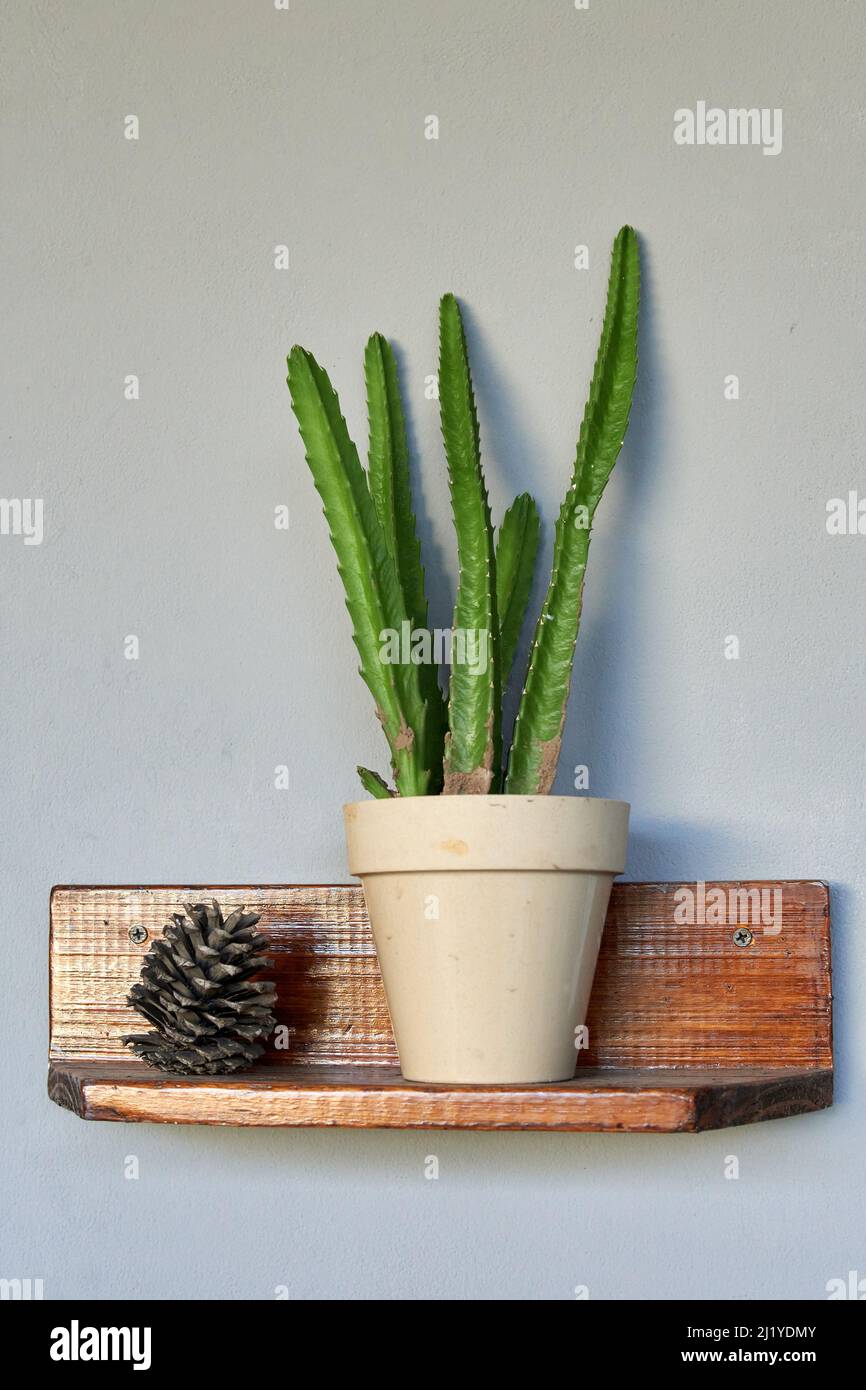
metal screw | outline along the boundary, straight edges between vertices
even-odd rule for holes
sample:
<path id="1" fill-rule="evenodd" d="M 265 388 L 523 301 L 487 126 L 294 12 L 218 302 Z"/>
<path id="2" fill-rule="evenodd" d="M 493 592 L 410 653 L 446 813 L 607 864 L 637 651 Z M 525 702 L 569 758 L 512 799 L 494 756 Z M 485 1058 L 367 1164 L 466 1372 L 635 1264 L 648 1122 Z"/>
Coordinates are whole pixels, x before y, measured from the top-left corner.
<path id="1" fill-rule="evenodd" d="M 148 938 L 148 930 L 141 925 L 135 925 L 129 928 L 128 936 L 131 941 L 136 944 L 141 944 Z"/>
<path id="2" fill-rule="evenodd" d="M 753 941 L 753 933 L 747 928 L 742 926 L 737 928 L 733 935 L 733 941 L 736 946 L 743 947 L 750 945 Z"/>

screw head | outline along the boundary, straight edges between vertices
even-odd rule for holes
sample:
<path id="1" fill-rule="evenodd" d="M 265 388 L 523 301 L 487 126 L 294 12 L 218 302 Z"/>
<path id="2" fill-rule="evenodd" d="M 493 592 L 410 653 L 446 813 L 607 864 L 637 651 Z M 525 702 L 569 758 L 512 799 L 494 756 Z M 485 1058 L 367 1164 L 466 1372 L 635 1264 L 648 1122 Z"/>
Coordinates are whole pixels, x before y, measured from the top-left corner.
<path id="1" fill-rule="evenodd" d="M 128 934 L 131 941 L 135 944 L 141 944 L 148 938 L 148 930 L 138 923 L 130 927 Z"/>
<path id="2" fill-rule="evenodd" d="M 750 945 L 753 941 L 753 934 L 747 927 L 739 926 L 733 935 L 733 941 L 736 946 L 743 947 Z"/>

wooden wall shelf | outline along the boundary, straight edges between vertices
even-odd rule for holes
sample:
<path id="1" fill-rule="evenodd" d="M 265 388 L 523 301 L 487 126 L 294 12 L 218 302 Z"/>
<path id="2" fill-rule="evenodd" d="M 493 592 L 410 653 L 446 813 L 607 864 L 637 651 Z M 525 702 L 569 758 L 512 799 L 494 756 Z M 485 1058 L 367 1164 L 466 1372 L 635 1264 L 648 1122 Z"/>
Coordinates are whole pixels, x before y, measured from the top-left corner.
<path id="1" fill-rule="evenodd" d="M 747 945 L 736 945 L 737 916 L 725 925 L 676 923 L 676 884 L 615 884 L 588 1019 L 590 1050 L 580 1054 L 574 1080 L 537 1086 L 443 1086 L 406 1082 L 400 1072 L 361 888 L 335 885 L 285 886 L 58 887 L 51 897 L 49 1096 L 85 1119 L 243 1125 L 675 1132 L 704 1130 L 809 1112 L 831 1105 L 833 1082 L 829 902 L 825 883 L 800 881 L 707 883 L 705 892 L 758 889 L 781 890 L 781 931 L 765 930 L 752 915 L 741 914 L 753 937 Z M 181 902 L 215 896 L 227 907 L 243 904 L 261 913 L 278 989 L 277 1021 L 286 1025 L 288 1046 L 272 1050 L 253 1071 L 223 1078 L 172 1078 L 131 1057 L 119 1039 L 142 1024 L 124 1001 L 151 941 Z M 136 943 L 129 932 L 142 926 L 148 937 Z"/>

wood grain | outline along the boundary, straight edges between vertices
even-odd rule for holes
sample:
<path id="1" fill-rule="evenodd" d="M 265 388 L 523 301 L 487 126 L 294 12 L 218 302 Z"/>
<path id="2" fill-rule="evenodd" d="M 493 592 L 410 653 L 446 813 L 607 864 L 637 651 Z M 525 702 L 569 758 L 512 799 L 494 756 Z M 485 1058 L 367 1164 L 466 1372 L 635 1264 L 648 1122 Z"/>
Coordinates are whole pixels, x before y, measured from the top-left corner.
<path id="1" fill-rule="evenodd" d="M 754 927 L 754 942 L 744 949 L 733 944 L 735 925 L 676 925 L 676 884 L 614 884 L 588 1017 L 590 1050 L 580 1056 L 580 1064 L 618 1067 L 736 1065 L 828 1068 L 832 1066 L 829 918 L 827 885 L 807 881 L 765 884 L 782 892 L 782 930 L 775 936 Z M 278 992 L 277 1019 L 288 1028 L 288 1047 L 269 1054 L 273 1064 L 397 1065 L 397 1056 L 361 887 L 316 885 L 262 887 L 56 888 L 51 899 L 51 1058 L 129 1058 L 120 1040 L 124 1032 L 141 1030 L 141 1022 L 124 1001 L 151 940 L 182 900 L 215 896 L 226 906 L 247 905 L 263 914 L 259 930 L 267 937 Z M 129 941 L 129 928 L 139 923 L 149 931 L 148 939 L 138 946 Z M 725 883 L 706 886 L 728 889 L 757 885 Z"/>
<path id="2" fill-rule="evenodd" d="M 722 925 L 682 925 L 676 919 L 678 884 L 614 885 L 588 1018 L 590 1049 L 580 1054 L 575 1081 L 536 1087 L 426 1087 L 402 1079 L 361 888 L 337 885 L 117 887 L 55 888 L 51 902 L 50 1097 L 85 1118 L 224 1124 L 678 1131 L 712 1128 L 819 1109 L 832 1101 L 832 1030 L 828 889 L 818 882 L 709 883 L 706 888 L 779 890 L 782 899 L 781 931 L 766 930 L 750 917 L 751 944 L 735 946 L 736 919 Z M 181 901 L 213 896 L 228 908 L 244 904 L 259 911 L 278 993 L 277 1018 L 286 1030 L 287 1046 L 272 1048 L 254 1073 L 226 1078 L 174 1080 L 131 1058 L 120 1037 L 141 1024 L 124 1001 L 150 942 Z M 149 935 L 139 945 L 130 940 L 130 929 L 141 925 Z"/>
<path id="3" fill-rule="evenodd" d="M 406 1082 L 394 1067 L 277 1067 L 219 1079 L 170 1078 L 139 1065 L 89 1060 L 84 1063 L 52 1063 L 48 1088 L 53 1100 L 85 1119 L 253 1126 L 504 1129 L 597 1132 L 695 1132 L 818 1110 L 832 1102 L 832 1071 L 795 1072 L 776 1068 L 703 1071 L 664 1069 L 652 1071 L 581 1068 L 574 1081 L 527 1087 L 456 1087 Z"/>

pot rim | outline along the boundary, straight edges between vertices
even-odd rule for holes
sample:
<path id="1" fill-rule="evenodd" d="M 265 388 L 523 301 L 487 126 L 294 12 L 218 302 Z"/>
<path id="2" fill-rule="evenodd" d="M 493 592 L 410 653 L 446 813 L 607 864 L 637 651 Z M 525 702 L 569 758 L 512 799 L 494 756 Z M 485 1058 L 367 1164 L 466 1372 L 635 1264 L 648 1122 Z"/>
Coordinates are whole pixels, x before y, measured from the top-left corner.
<path id="1" fill-rule="evenodd" d="M 438 796 L 378 799 L 347 803 L 343 806 L 350 872 L 360 876 L 377 873 L 480 871 L 566 871 L 616 875 L 624 870 L 630 804 L 616 799 L 576 796 L 515 796 L 499 793 L 491 795 Z"/>
<path id="2" fill-rule="evenodd" d="M 382 807 L 395 804 L 406 806 L 431 803 L 477 803 L 481 804 L 494 802 L 513 803 L 537 803 L 541 804 L 591 802 L 597 804 L 626 807 L 630 809 L 631 803 L 615 798 L 608 798 L 585 795 L 527 795 L 498 792 L 474 795 L 441 794 L 405 797 L 401 796 L 391 796 L 387 798 L 377 798 L 373 797 L 343 803 L 343 811 L 352 806 L 377 806 Z"/>

